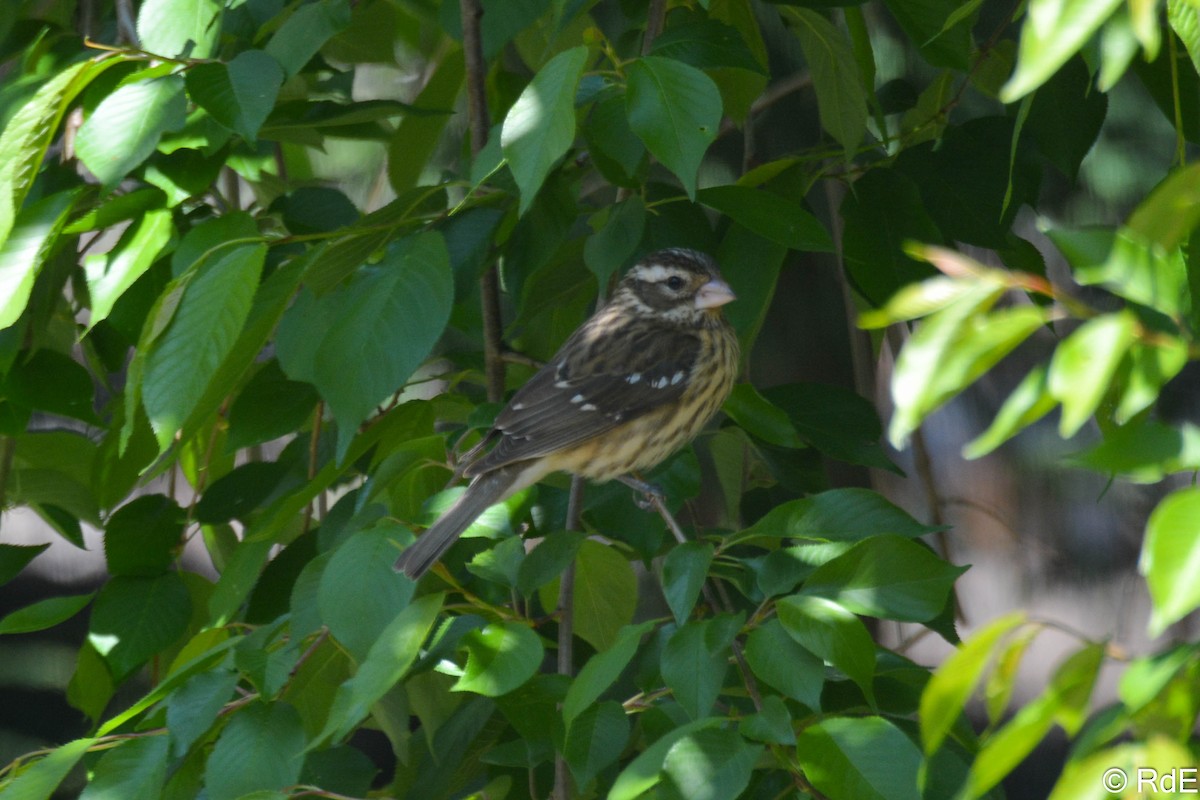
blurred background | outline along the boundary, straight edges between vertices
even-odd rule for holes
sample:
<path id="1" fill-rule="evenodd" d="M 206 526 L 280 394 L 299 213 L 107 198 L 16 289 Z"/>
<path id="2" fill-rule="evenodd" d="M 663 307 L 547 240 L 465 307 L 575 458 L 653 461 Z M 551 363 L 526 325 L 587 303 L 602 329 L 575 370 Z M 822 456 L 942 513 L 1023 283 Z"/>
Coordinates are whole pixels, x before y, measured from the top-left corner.
<path id="1" fill-rule="evenodd" d="M 1068 442 L 1059 438 L 1053 413 L 987 457 L 965 461 L 961 447 L 987 427 L 1000 403 L 1032 363 L 1044 360 L 1064 331 L 1047 329 L 1037 334 L 974 387 L 930 418 L 912 448 L 889 454 L 906 476 L 829 463 L 830 484 L 872 486 L 923 522 L 948 525 L 949 560 L 972 567 L 958 582 L 962 636 L 1010 609 L 1027 609 L 1032 617 L 1050 622 L 1023 663 L 1016 704 L 1040 691 L 1063 654 L 1078 644 L 1070 630 L 1110 641 L 1134 656 L 1152 649 L 1144 634 L 1150 604 L 1136 564 L 1147 513 L 1172 486 L 1170 481 L 1144 485 L 1114 480 L 1071 465 L 1071 456 L 1099 437 L 1089 427 Z M 792 253 L 784 267 L 770 311 L 749 363 L 750 378 L 759 388 L 805 380 L 853 388 L 871 397 L 886 423 L 889 411 L 890 346 L 857 329 L 847 306 L 844 274 L 836 256 Z M 1025 207 L 1018 218 L 1018 234 L 1038 246 L 1052 280 L 1069 286 L 1069 274 L 1041 230 L 1047 225 L 1117 224 L 1166 172 L 1174 156 L 1175 132 L 1133 71 L 1108 94 L 1099 138 L 1082 162 L 1075 182 L 1050 169 L 1041 173 L 1036 213 Z M 0 636 L 0 763 L 85 732 L 85 719 L 67 701 L 78 646 L 87 632 L 83 614 L 46 632 Z M 701 171 L 700 186 L 728 183 L 748 166 L 815 147 L 823 137 L 798 42 L 756 2 L 776 77 L 752 131 L 725 128 Z M 50 546 L 18 579 L 0 588 L 0 616 L 48 595 L 83 594 L 96 590 L 106 574 L 98 533 L 85 529 L 86 551 L 69 544 L 29 509 L 5 508 L 0 519 L 0 542 Z M 340 189 L 364 212 L 393 199 L 387 178 L 387 146 L 375 141 L 329 139 L 325 152 L 289 150 L 288 174 Z M 864 7 L 877 60 L 877 87 L 899 93 L 919 90 L 935 77 L 881 5 L 871 2 Z M 429 77 L 420 51 L 397 39 L 356 71 L 355 97 L 413 100 Z M 1065 755 L 1052 736 L 1006 783 L 1007 796 L 1020 800 L 1046 797 Z M 31 26 L 0 25 L 0 121 L 9 118 L 21 93 L 6 82 L 36 33 Z M 884 642 L 923 664 L 938 664 L 950 647 L 937 636 L 919 637 L 918 628 L 884 623 L 877 632 Z M 22 0 L 24 20 L 41 16 L 52 29 L 83 26 L 87 3 L 70 0 Z M 1169 419 L 1196 418 L 1197 372 L 1187 368 L 1164 392 L 1160 409 Z M 832 180 L 815 184 L 808 203 L 833 231 L 841 228 L 835 211 L 848 185 Z M 1014 34 L 1011 0 L 989 0 L 982 5 L 975 35 Z M 1004 111 L 998 101 L 970 92 L 952 113 L 961 118 Z M 381 12 L 443 14 L 436 3 L 375 2 Z M 451 122 L 444 147 L 446 161 L 460 153 L 464 129 L 460 113 Z M 184 554 L 196 571 L 215 574 L 199 546 Z M 598 24 L 628 3 L 600 2 L 592 12 Z M 1113 675 L 1105 672 L 1096 695 L 1098 704 L 1114 697 Z M 64 425 L 63 419 L 36 416 L 30 425 L 48 430 Z M 132 685 L 114 699 L 114 708 L 130 702 L 143 687 Z M 984 263 L 1000 263 L 991 252 L 967 250 Z M 437 170 L 426 170 L 423 181 L 437 182 Z M 867 346 L 873 362 L 855 362 Z M 92 31 L 100 40 L 111 40 L 111 31 Z M 92 8 L 90 18 L 109 18 Z M 1093 304 L 1104 300 L 1089 289 Z"/>

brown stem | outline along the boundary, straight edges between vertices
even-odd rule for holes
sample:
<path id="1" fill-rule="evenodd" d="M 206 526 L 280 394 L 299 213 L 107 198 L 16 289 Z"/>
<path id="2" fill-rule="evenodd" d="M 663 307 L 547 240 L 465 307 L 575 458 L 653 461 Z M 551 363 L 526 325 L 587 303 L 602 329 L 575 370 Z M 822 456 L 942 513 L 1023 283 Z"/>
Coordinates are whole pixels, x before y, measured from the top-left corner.
<path id="1" fill-rule="evenodd" d="M 651 0 L 647 12 L 647 21 L 642 44 L 642 55 L 648 55 L 656 38 L 662 31 L 665 24 L 666 0 Z"/>
<path id="2" fill-rule="evenodd" d="M 559 624 L 558 631 L 558 653 L 557 662 L 558 674 L 573 676 L 573 623 L 575 572 L 575 563 L 568 565 L 561 578 L 558 605 Z M 581 519 L 585 481 L 582 477 L 572 476 L 565 527 L 567 531 L 578 531 L 582 529 Z M 556 755 L 554 800 L 569 800 L 571 793 L 570 775 L 564 758 L 560 755 Z"/>
<path id="3" fill-rule="evenodd" d="M 482 49 L 481 23 L 483 12 L 480 0 L 460 0 L 460 13 L 462 25 L 468 108 L 468 115 L 472 155 L 477 156 L 487 144 L 490 125 L 490 116 L 486 92 L 486 65 Z M 489 402 L 500 402 L 503 398 L 505 382 L 505 363 L 502 357 L 502 332 L 500 308 L 500 286 L 497 268 L 493 262 L 486 270 L 480 280 L 487 394 Z"/>

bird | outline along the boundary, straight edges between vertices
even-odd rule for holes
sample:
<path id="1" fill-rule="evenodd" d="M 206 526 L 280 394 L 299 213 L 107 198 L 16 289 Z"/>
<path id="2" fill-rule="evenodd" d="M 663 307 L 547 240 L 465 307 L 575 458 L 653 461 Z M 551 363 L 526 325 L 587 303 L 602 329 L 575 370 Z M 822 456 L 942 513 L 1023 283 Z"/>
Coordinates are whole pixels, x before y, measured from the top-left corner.
<path id="1" fill-rule="evenodd" d="M 631 475 L 652 467 L 690 442 L 716 413 L 731 392 L 739 364 L 739 341 L 722 308 L 736 298 L 712 257 L 700 251 L 672 247 L 647 254 L 624 274 L 611 296 L 511 398 L 480 443 L 463 456 L 460 472 L 471 480 L 465 492 L 397 558 L 395 569 L 416 580 L 431 568 L 484 510 L 558 470 L 599 482 L 620 479 L 644 490 L 650 487 Z"/>

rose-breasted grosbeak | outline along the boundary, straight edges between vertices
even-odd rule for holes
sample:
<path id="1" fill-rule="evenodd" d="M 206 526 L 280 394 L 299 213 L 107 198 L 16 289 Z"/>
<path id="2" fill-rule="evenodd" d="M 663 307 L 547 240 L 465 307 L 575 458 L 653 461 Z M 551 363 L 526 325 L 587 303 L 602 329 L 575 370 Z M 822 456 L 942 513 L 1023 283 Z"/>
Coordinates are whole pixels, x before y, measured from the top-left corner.
<path id="1" fill-rule="evenodd" d="M 464 474 L 473 478 L 465 493 L 396 560 L 395 568 L 415 579 L 425 573 L 485 509 L 554 471 L 563 470 L 596 481 L 605 481 L 652 467 L 691 440 L 722 405 L 731 390 L 738 367 L 739 346 L 731 325 L 722 316 L 721 307 L 735 298 L 713 259 L 701 252 L 669 248 L 647 256 L 627 272 L 609 302 L 574 332 L 553 358 L 516 392 L 481 443 L 466 455 Z"/>

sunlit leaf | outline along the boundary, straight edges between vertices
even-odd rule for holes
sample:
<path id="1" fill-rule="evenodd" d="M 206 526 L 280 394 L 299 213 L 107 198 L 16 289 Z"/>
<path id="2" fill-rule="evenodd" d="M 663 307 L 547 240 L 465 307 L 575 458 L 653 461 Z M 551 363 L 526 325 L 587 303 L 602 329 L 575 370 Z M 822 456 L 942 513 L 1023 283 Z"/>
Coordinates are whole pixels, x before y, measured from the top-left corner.
<path id="1" fill-rule="evenodd" d="M 543 66 L 522 93 L 505 118 L 501 134 L 502 150 L 520 190 L 520 212 L 525 213 L 554 163 L 567 151 L 575 137 L 575 91 L 589 51 L 584 47 L 575 47 L 557 55 Z"/>
<path id="2" fill-rule="evenodd" d="M 1200 564 L 1200 490 L 1188 488 L 1178 490 L 1167 496 L 1152 512 L 1146 526 L 1146 534 L 1138 569 L 1146 578 L 1154 606 L 1150 622 L 1150 636 L 1158 636 L 1169 626 L 1200 606 L 1200 582 L 1195 580 L 1196 570 Z"/>

